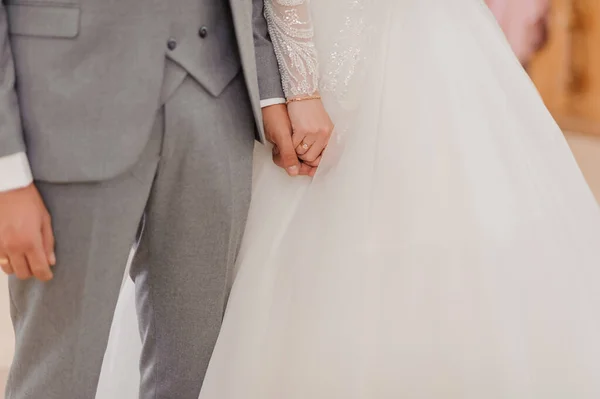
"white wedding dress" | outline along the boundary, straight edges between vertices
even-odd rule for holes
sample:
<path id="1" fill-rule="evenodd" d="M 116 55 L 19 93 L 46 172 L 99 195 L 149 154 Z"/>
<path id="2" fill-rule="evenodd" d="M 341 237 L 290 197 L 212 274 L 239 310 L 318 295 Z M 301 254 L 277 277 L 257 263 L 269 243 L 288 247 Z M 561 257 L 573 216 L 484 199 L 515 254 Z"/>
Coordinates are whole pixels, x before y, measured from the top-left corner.
<path id="1" fill-rule="evenodd" d="M 271 162 L 269 149 L 257 147 L 254 196 L 235 281 L 223 327 L 199 398 L 208 399 L 600 399 L 600 212 L 560 131 L 510 49 L 489 10 L 480 0 L 316 0 L 310 3 L 314 35 L 305 0 L 267 0 L 266 12 L 281 65 L 287 96 L 313 92 L 317 83 L 337 128 L 315 179 L 289 178 Z M 137 392 L 137 355 L 139 351 L 131 282 L 126 282 L 118 307 L 97 398 L 135 399 Z"/>

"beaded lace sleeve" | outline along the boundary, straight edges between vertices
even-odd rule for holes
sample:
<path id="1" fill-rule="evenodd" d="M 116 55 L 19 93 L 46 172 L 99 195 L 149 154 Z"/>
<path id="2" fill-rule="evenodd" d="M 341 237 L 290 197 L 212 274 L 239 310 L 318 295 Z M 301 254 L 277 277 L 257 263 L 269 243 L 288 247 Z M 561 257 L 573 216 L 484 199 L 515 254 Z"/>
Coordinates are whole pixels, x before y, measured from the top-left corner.
<path id="1" fill-rule="evenodd" d="M 286 98 L 290 98 L 313 94 L 318 91 L 319 77 L 319 72 L 317 52 L 313 40 L 314 32 L 309 9 L 309 0 L 265 0 L 265 16 L 268 23 L 269 32 L 275 50 L 281 73 L 283 87 Z"/>

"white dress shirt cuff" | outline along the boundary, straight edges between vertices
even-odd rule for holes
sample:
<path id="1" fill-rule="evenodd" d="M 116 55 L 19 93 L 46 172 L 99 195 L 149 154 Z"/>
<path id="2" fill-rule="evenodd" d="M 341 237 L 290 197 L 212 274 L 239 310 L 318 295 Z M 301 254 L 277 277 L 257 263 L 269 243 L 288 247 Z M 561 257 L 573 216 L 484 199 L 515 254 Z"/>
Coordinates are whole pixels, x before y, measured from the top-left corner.
<path id="1" fill-rule="evenodd" d="M 261 108 L 263 108 L 274 105 L 279 104 L 285 104 L 286 102 L 287 101 L 283 98 L 271 98 L 273 99 L 269 99 L 261 100 L 260 102 Z"/>
<path id="2" fill-rule="evenodd" d="M 29 163 L 26 154 L 23 152 L 18 153 L 3 157 L 0 157 L 0 192 L 4 192 L 25 187 L 32 183 L 33 179 Z"/>

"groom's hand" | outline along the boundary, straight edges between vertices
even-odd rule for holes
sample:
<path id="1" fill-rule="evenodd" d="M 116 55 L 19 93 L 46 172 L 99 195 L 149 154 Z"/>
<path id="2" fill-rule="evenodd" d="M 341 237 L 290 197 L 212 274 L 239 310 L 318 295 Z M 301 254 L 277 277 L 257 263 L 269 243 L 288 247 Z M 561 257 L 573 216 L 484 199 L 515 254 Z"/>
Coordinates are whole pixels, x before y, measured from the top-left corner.
<path id="1" fill-rule="evenodd" d="M 288 115 L 287 108 L 284 104 L 278 104 L 262 108 L 262 113 L 266 137 L 268 141 L 274 145 L 273 152 L 273 159 L 276 165 L 284 169 L 291 176 L 306 175 L 310 174 L 312 167 L 301 163 L 296 153 L 292 138 L 292 132 L 291 123 Z"/>
<path id="2" fill-rule="evenodd" d="M 54 253 L 54 238 L 52 230 L 50 216 L 36 187 L 32 184 L 24 188 L 0 193 L 0 266 L 6 274 L 15 274 L 18 279 L 27 279 L 33 276 L 42 281 L 49 281 L 53 276 L 50 266 L 54 265 L 56 261 Z"/>

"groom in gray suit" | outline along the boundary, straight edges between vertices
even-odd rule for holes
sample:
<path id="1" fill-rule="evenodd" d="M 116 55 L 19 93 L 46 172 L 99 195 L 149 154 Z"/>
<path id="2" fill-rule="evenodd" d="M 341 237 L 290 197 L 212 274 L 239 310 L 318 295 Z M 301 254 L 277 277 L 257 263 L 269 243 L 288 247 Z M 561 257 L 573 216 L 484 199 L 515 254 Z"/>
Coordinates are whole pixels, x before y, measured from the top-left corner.
<path id="1" fill-rule="evenodd" d="M 11 311 L 16 334 L 16 352 L 7 387 L 7 399 L 93 399 L 113 314 L 131 246 L 137 236 L 141 242 L 130 273 L 137 286 L 137 303 L 143 346 L 141 362 L 141 397 L 157 399 L 197 399 L 220 324 L 250 198 L 251 162 L 255 132 L 260 140 L 270 139 L 284 152 L 283 164 L 291 175 L 298 173 L 298 161 L 291 143 L 289 121 L 279 98 L 283 97 L 278 69 L 262 13 L 263 0 L 3 0 L 0 9 L 0 267 L 10 275 Z"/>

